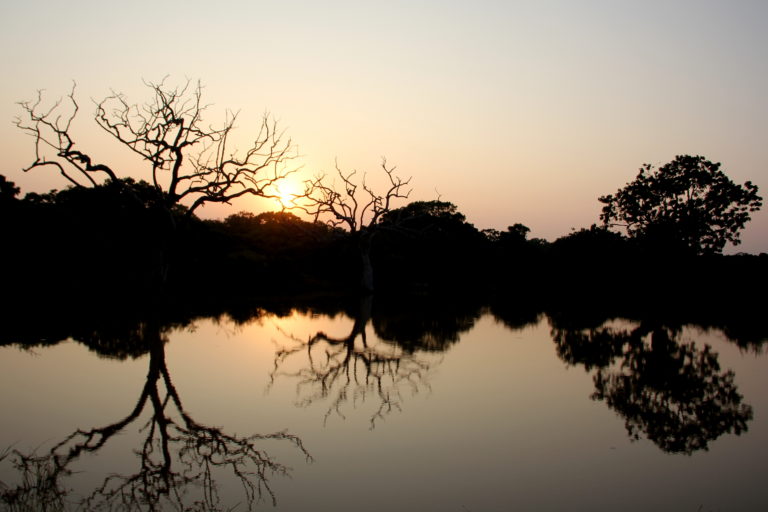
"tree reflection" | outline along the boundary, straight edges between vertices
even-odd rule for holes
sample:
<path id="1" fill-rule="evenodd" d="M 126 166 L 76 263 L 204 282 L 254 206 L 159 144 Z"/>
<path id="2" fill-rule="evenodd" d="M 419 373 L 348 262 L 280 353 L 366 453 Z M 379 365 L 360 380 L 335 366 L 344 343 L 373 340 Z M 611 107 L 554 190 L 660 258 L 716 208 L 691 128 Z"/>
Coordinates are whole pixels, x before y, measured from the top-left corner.
<path id="1" fill-rule="evenodd" d="M 140 461 L 138 470 L 130 475 L 111 474 L 78 505 L 87 510 L 222 510 L 216 479 L 221 472 L 229 471 L 241 484 L 247 509 L 266 497 L 276 504 L 276 497 L 269 483 L 269 476 L 288 474 L 288 468 L 277 461 L 258 446 L 265 440 L 287 441 L 311 460 L 299 437 L 283 432 L 242 436 L 228 433 L 218 427 L 207 426 L 194 420 L 183 406 L 181 398 L 171 379 L 165 359 L 166 330 L 153 321 L 140 324 L 138 337 L 149 345 L 149 370 L 140 397 L 127 416 L 111 424 L 86 430 L 78 429 L 57 443 L 44 454 L 26 453 L 16 450 L 5 452 L 22 478 L 18 486 L 0 488 L 1 500 L 13 509 L 59 510 L 66 507 L 68 491 L 62 483 L 64 478 L 73 474 L 75 463 L 85 455 L 96 453 L 129 425 L 138 420 L 146 410 L 150 417 L 140 429 L 144 434 L 143 442 L 135 452 Z"/>
<path id="2" fill-rule="evenodd" d="M 709 443 L 726 433 L 740 434 L 748 430 L 747 424 L 752 418 L 752 407 L 744 403 L 734 381 L 734 374 L 731 370 L 721 371 L 717 355 L 708 344 L 701 349 L 693 342 L 681 343 L 681 329 L 642 322 L 639 327 L 632 329 L 605 327 L 594 327 L 587 329 L 569 328 L 555 325 L 552 334 L 560 358 L 571 365 L 583 365 L 587 371 L 595 371 L 593 378 L 596 389 L 592 399 L 603 401 L 624 419 L 628 434 L 634 439 L 645 436 L 666 452 L 691 454 L 698 450 L 707 449 Z"/>
<path id="3" fill-rule="evenodd" d="M 371 319 L 373 296 L 367 296 L 360 299 L 350 332 L 344 336 L 334 337 L 320 331 L 303 340 L 286 333 L 291 342 L 290 346 L 282 347 L 276 352 L 273 371 L 270 377 L 270 387 L 279 376 L 297 379 L 298 405 L 304 407 L 321 402 L 329 402 L 324 418 L 325 423 L 333 413 L 345 419 L 343 409 L 350 403 L 355 407 L 373 398 L 378 404 L 369 419 L 371 428 L 375 428 L 376 422 L 395 410 L 401 410 L 403 388 L 415 393 L 429 386 L 427 380 L 431 367 L 431 362 L 413 348 L 376 340 L 369 340 L 365 329 Z"/>
<path id="4" fill-rule="evenodd" d="M 49 511 L 65 510 L 67 501 L 68 490 L 61 485 L 58 473 L 72 474 L 70 471 L 57 471 L 50 458 L 41 457 L 25 456 L 14 450 L 7 449 L 0 457 L 0 463 L 8 457 L 21 477 L 21 483 L 14 487 L 9 487 L 0 480 L 0 502 L 8 506 L 9 510 L 28 511 L 38 510 Z"/>
<path id="5" fill-rule="evenodd" d="M 533 303 L 527 301 L 503 299 L 496 297 L 490 304 L 490 312 L 496 321 L 504 325 L 509 329 L 513 331 L 522 329 L 528 326 L 536 325 L 539 321 L 543 311 Z"/>
<path id="6" fill-rule="evenodd" d="M 607 328 L 597 328 L 593 327 L 585 330 L 556 328 L 551 332 L 555 343 L 558 356 L 571 366 L 582 365 L 588 371 L 599 368 L 604 368 L 612 364 L 615 359 L 623 355 L 625 345 L 631 336 L 626 331 Z"/>
<path id="7" fill-rule="evenodd" d="M 376 335 L 381 339 L 395 343 L 406 351 L 413 352 L 417 350 L 432 352 L 444 352 L 452 345 L 458 342 L 462 334 L 472 329 L 483 311 L 482 304 L 470 297 L 453 297 L 449 299 L 437 300 L 433 297 L 417 297 L 404 298 L 382 297 L 376 303 L 371 321 Z"/>

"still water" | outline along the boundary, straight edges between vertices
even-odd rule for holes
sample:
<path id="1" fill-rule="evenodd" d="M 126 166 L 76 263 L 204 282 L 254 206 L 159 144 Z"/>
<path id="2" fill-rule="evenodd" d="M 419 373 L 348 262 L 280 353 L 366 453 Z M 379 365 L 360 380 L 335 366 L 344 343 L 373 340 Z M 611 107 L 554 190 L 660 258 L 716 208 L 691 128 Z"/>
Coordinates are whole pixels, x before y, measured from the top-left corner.
<path id="1" fill-rule="evenodd" d="M 768 503 L 768 396 L 768 365 L 761 341 L 744 343 L 718 329 L 610 318 L 579 322 L 553 314 L 503 314 L 485 307 L 439 315 L 420 314 L 417 307 L 379 310 L 368 300 L 343 312 L 307 308 L 202 316 L 171 322 L 141 319 L 113 329 L 94 328 L 63 335 L 48 334 L 17 341 L 7 337 L 0 349 L 0 510 L 364 510 L 379 511 L 638 510 L 716 511 L 764 510 Z"/>

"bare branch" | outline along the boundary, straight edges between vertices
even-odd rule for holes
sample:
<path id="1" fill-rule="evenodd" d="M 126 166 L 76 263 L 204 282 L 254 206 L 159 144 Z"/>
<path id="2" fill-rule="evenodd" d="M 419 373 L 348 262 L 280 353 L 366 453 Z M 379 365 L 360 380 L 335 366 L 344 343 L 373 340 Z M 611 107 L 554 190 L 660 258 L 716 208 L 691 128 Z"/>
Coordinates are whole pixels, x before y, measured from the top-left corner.
<path id="1" fill-rule="evenodd" d="M 215 476 L 220 469 L 229 470 L 242 484 L 248 511 L 266 496 L 275 505 L 276 496 L 268 481 L 271 475 L 288 475 L 290 469 L 277 461 L 258 446 L 265 440 L 278 440 L 294 445 L 310 462 L 312 458 L 299 438 L 284 431 L 246 436 L 230 434 L 220 428 L 207 426 L 195 421 L 184 408 L 166 366 L 163 344 L 159 343 L 150 350 L 149 372 L 138 402 L 124 419 L 104 427 L 87 430 L 77 430 L 54 445 L 45 455 L 23 454 L 16 450 L 0 454 L 0 460 L 9 455 L 22 477 L 22 486 L 0 493 L 0 502 L 8 497 L 16 503 L 32 503 L 29 509 L 57 510 L 67 493 L 61 482 L 63 478 L 72 474 L 70 467 L 84 454 L 98 452 L 114 436 L 138 419 L 148 404 L 151 409 L 147 423 L 141 430 L 146 436 L 136 454 L 140 462 L 138 470 L 130 475 L 111 474 L 79 505 L 85 510 L 166 510 L 189 510 L 189 487 L 200 487 L 203 497 L 195 505 L 205 504 L 205 510 L 221 510 Z"/>
<path id="2" fill-rule="evenodd" d="M 351 402 L 355 408 L 370 398 L 379 403 L 369 419 L 371 429 L 390 412 L 401 410 L 402 390 L 407 387 L 413 394 L 428 386 L 427 378 L 432 363 L 415 353 L 410 353 L 395 345 L 376 340 L 372 344 L 368 341 L 365 329 L 370 317 L 370 297 L 361 302 L 360 314 L 354 320 L 349 335 L 334 338 L 323 332 L 317 332 L 306 340 L 284 333 L 291 342 L 290 346 L 280 348 L 275 355 L 274 368 L 270 376 L 270 389 L 278 377 L 285 377 L 296 380 L 297 405 L 303 407 L 325 401 L 328 405 L 324 416 L 325 423 L 332 414 L 345 419 L 343 409 Z M 290 360 L 300 364 L 299 369 L 295 371 L 283 370 Z"/>
<path id="3" fill-rule="evenodd" d="M 357 170 L 346 173 L 336 164 L 336 176 L 340 183 L 329 179 L 324 173 L 306 181 L 304 194 L 296 197 L 289 209 L 298 209 L 308 214 L 316 221 L 322 221 L 334 227 L 342 226 L 352 233 L 363 231 L 372 231 L 379 221 L 382 215 L 391 210 L 393 201 L 407 198 L 411 190 L 407 188 L 412 178 L 402 179 L 395 173 L 396 168 L 387 166 L 386 159 L 382 159 L 382 168 L 388 179 L 389 185 L 383 193 L 376 192 L 366 183 L 366 175 L 358 182 L 356 178 Z"/>
<path id="4" fill-rule="evenodd" d="M 297 170 L 287 168 L 298 155 L 295 145 L 269 114 L 263 116 L 261 126 L 251 146 L 242 154 L 231 152 L 227 146 L 237 118 L 237 113 L 228 112 L 222 126 L 204 126 L 203 115 L 208 106 L 202 102 L 202 84 L 187 80 L 182 86 L 170 87 L 164 79 L 159 82 L 144 82 L 151 92 L 150 100 L 143 104 L 130 103 L 124 95 L 114 91 L 100 101 L 96 101 L 94 119 L 99 127 L 149 165 L 148 179 L 163 195 L 166 206 L 170 208 L 182 202 L 189 205 L 188 215 L 207 202 L 225 203 L 244 195 L 276 197 L 275 184 Z M 103 173 L 110 179 L 117 180 L 117 176 L 108 165 L 94 163 L 88 154 L 76 149 L 71 133 L 72 125 L 79 108 L 74 96 L 74 86 L 65 101 L 60 100 L 46 110 L 42 105 L 42 91 L 35 102 L 20 102 L 25 115 L 14 123 L 35 139 L 35 159 L 25 170 L 36 167 L 53 166 L 75 186 L 99 184 L 96 174 Z M 45 152 L 53 152 L 53 158 Z"/>
<path id="5" fill-rule="evenodd" d="M 91 157 L 87 154 L 75 149 L 75 143 L 70 133 L 73 122 L 79 110 L 79 106 L 75 98 L 76 83 L 73 83 L 72 88 L 66 98 L 66 102 L 62 97 L 49 108 L 43 108 L 43 90 L 38 91 L 35 102 L 23 101 L 18 103 L 24 113 L 24 119 L 18 117 L 13 121 L 17 127 L 35 139 L 35 160 L 23 170 L 25 172 L 37 167 L 54 166 L 62 176 L 75 186 L 83 186 L 78 178 L 84 178 L 93 187 L 97 182 L 93 175 L 97 173 L 105 173 L 109 179 L 117 179 L 115 174 L 109 166 L 102 164 L 94 164 Z"/>

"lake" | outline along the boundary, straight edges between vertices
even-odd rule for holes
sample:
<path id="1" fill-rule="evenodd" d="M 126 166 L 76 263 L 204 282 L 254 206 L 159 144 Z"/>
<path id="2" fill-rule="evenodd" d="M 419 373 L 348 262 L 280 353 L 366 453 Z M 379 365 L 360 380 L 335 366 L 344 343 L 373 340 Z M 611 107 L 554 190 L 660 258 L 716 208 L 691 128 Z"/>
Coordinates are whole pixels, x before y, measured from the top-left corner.
<path id="1" fill-rule="evenodd" d="M 3 335 L 0 350 L 0 457 L 0 492 L 5 510 L 348 510 L 393 511 L 624 510 L 731 511 L 764 509 L 768 503 L 768 407 L 765 338 L 733 323 L 721 326 L 531 309 L 447 300 L 435 305 L 419 297 L 404 304 L 371 298 L 337 305 L 260 307 L 208 314 L 80 320 L 67 324 L 44 316 Z"/>

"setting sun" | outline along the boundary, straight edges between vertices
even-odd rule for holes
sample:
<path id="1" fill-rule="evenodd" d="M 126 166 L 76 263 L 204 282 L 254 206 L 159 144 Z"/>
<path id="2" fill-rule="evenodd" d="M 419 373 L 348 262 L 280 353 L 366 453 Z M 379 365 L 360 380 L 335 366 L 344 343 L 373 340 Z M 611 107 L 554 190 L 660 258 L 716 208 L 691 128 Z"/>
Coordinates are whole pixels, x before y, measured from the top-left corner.
<path id="1" fill-rule="evenodd" d="M 768 327 L 762 290 L 768 290 L 768 0 L 514 1 L 182 1 L 82 2 L 0 0 L 4 79 L 0 84 L 0 217 L 2 282 L 0 340 L 0 510 L 244 510 L 369 512 L 544 510 L 761 510 L 768 501 Z"/>
<path id="2" fill-rule="evenodd" d="M 282 207 L 287 208 L 297 205 L 295 203 L 296 198 L 301 196 L 304 191 L 303 184 L 290 177 L 289 178 L 282 180 L 276 185 L 274 190 L 275 200 L 279 202 Z"/>

